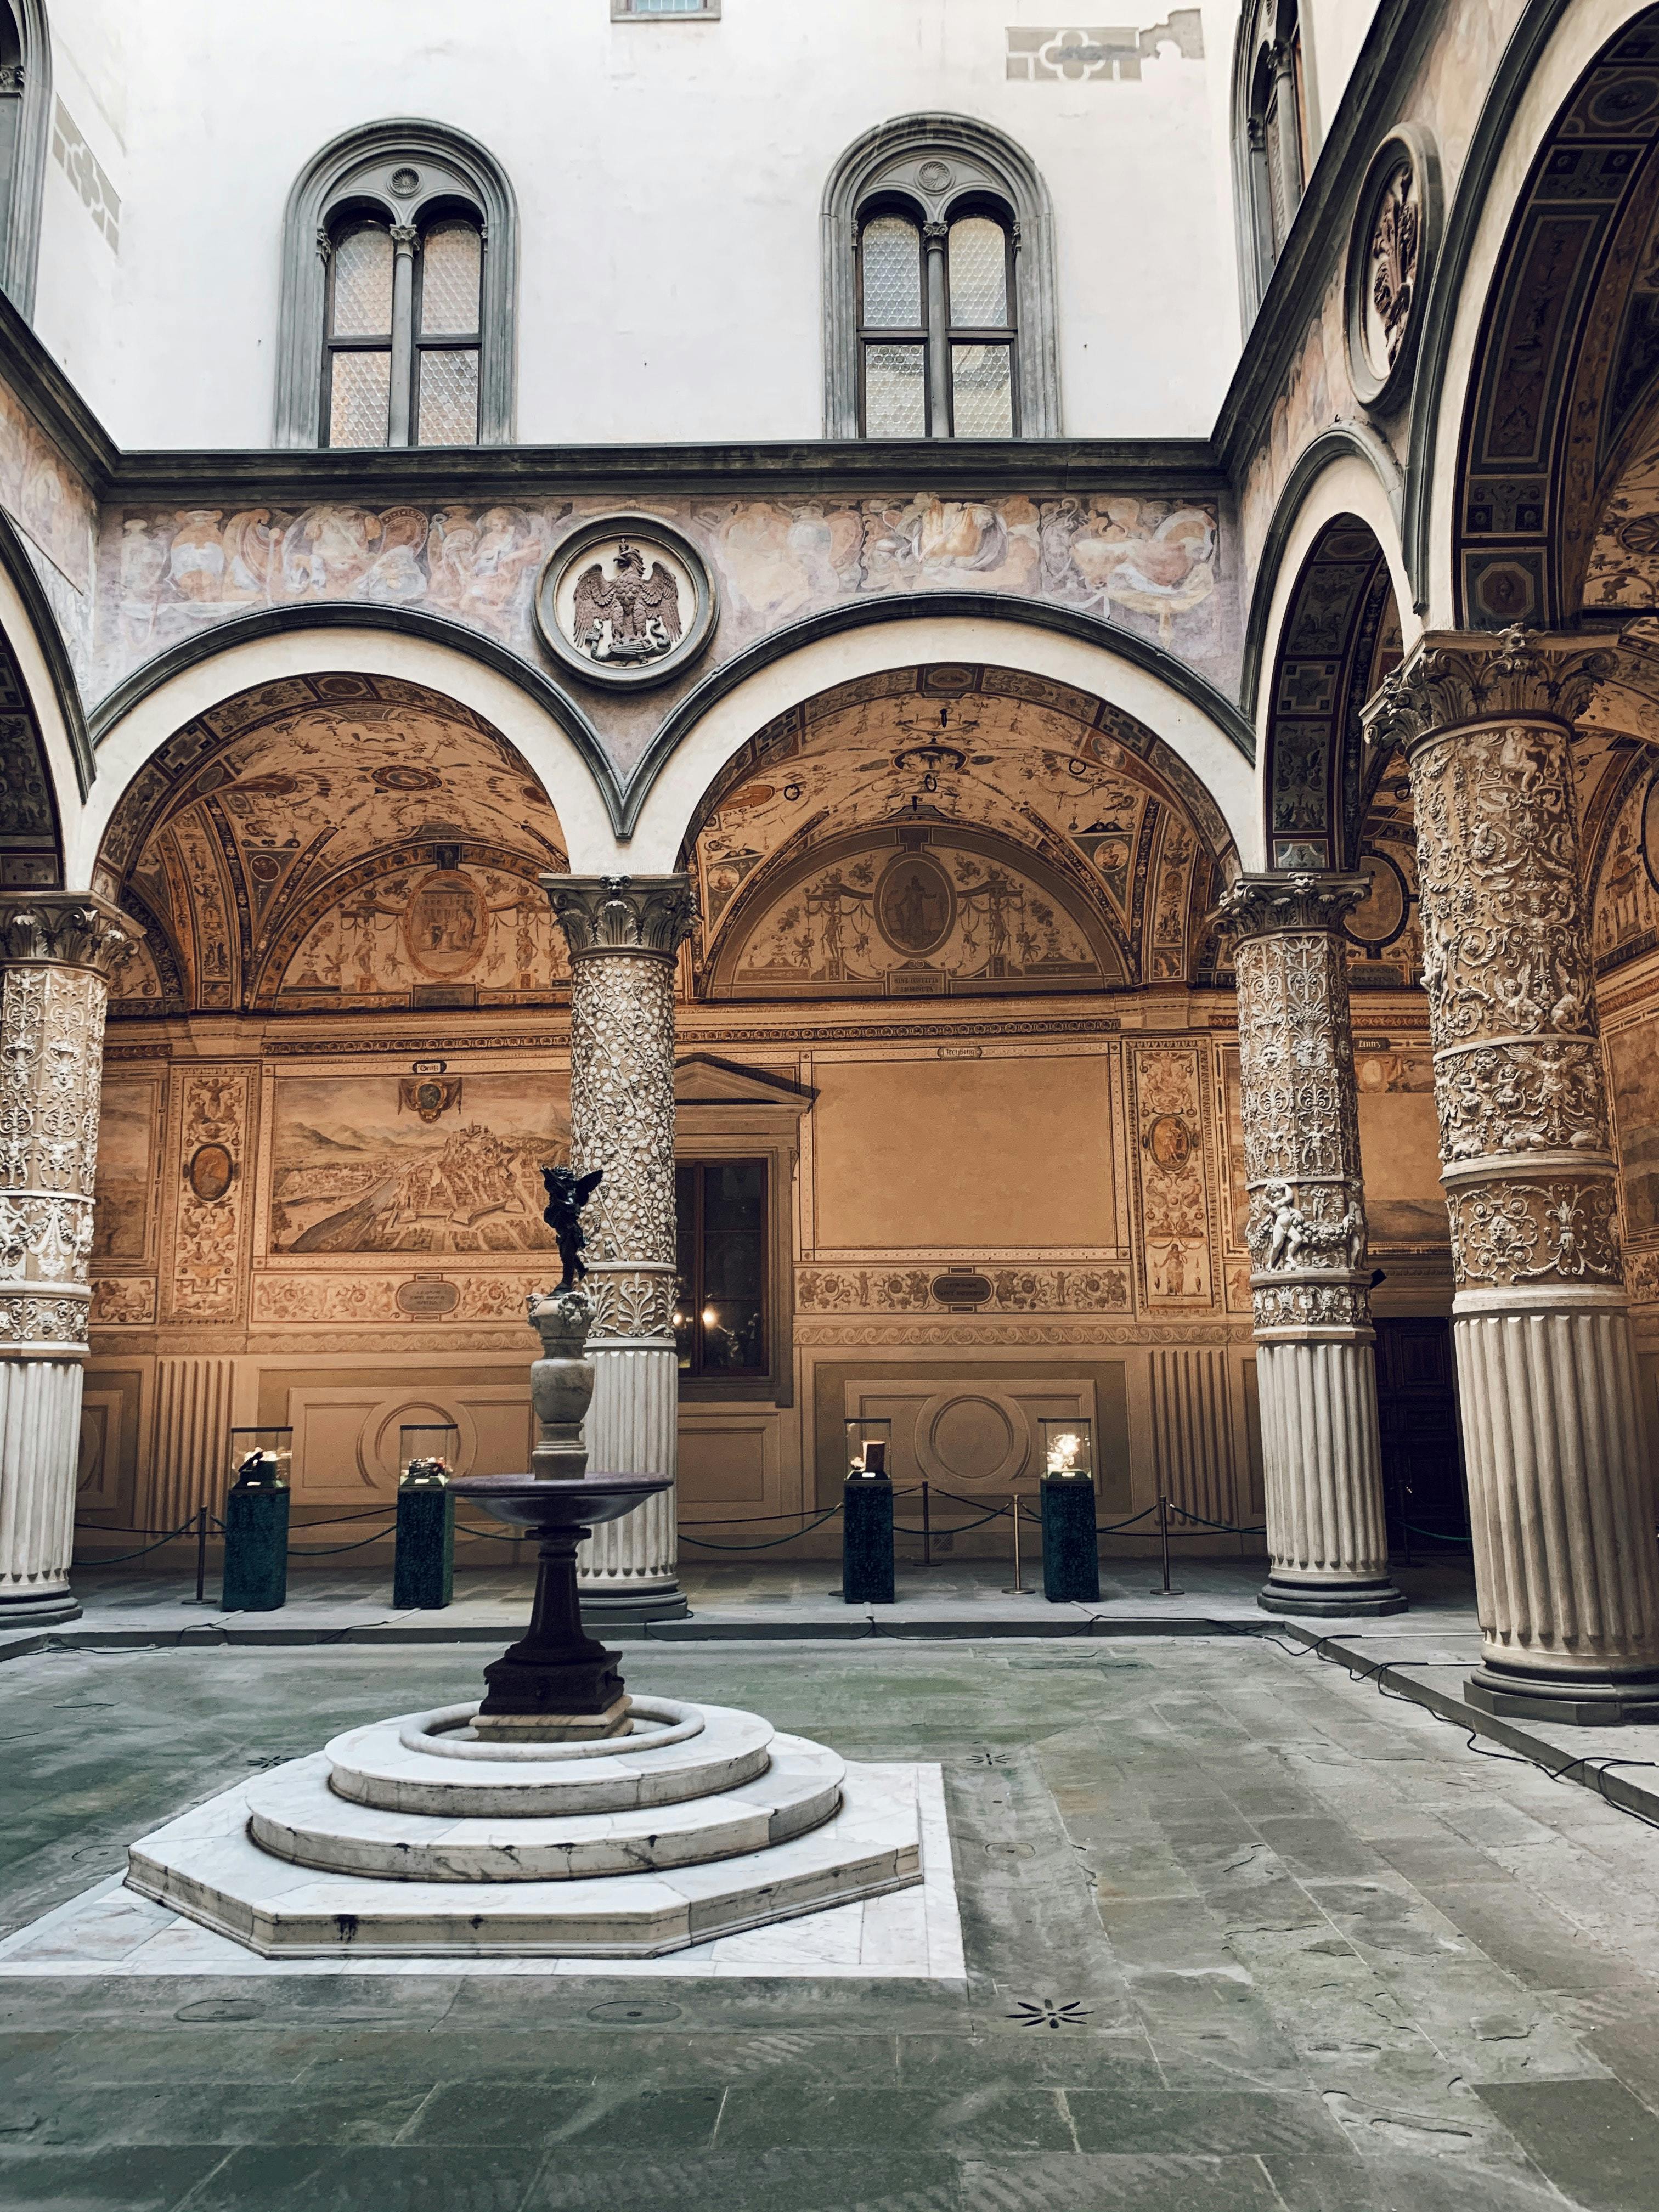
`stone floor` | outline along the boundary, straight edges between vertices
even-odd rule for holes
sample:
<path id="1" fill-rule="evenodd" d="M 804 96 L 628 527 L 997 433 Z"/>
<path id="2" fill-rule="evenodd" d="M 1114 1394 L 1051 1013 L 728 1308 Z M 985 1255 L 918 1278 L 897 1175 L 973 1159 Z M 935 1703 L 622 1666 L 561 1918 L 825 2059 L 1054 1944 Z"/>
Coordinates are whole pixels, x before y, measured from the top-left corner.
<path id="1" fill-rule="evenodd" d="M 1189 1629 L 1208 1620 L 1264 1624 L 1255 1600 L 1266 1575 L 1266 1558 L 1176 1558 L 1170 1595 L 1163 1595 L 1157 1558 L 1103 1559 L 1099 1603 L 1049 1605 L 1042 1595 L 1041 1561 L 1024 1560 L 1022 1593 L 1012 1591 L 1012 1562 L 951 1560 L 927 1571 L 901 1562 L 892 1607 L 848 1607 L 841 1595 L 839 1559 L 734 1565 L 682 1561 L 681 1579 L 691 1607 L 690 1619 L 651 1624 L 647 1640 L 671 1642 L 732 1638 L 959 1633 L 1076 1636 L 1097 1620 L 1120 1632 Z M 74 1577 L 83 1618 L 62 1632 L 67 1641 L 101 1643 L 116 1635 L 222 1640 L 491 1641 L 525 1620 L 533 1585 L 533 1565 L 456 1571 L 453 1603 L 439 1612 L 399 1612 L 391 1605 L 390 1563 L 366 1566 L 349 1556 L 336 1566 L 316 1562 L 290 1566 L 288 1603 L 278 1613 L 223 1614 L 217 1607 L 218 1577 L 210 1574 L 204 1601 L 194 1600 L 193 1564 L 182 1557 L 169 1571 L 80 1565 Z M 1474 1626 L 1473 1580 L 1466 1565 L 1444 1563 L 1395 1571 L 1412 1602 L 1408 1632 Z M 0 1658 L 39 1642 L 40 1631 L 0 1632 Z M 645 1631 L 607 1628 L 605 1633 L 642 1639 Z"/>
<path id="2" fill-rule="evenodd" d="M 966 1981 L 586 1977 L 0 1978 L 0 2204 L 18 2212 L 1649 2212 L 1659 2197 L 1659 1837 L 1635 1820 L 1301 1652 L 1226 1634 L 1145 1640 L 688 1646 L 631 1655 L 635 1687 L 751 1706 L 855 1758 L 943 1763 L 965 1942 Z M 27 1923 L 118 1871 L 126 1839 L 264 1763 L 309 1748 L 350 1722 L 465 1693 L 465 1650 L 386 1648 L 47 1650 L 0 1668 L 0 1931 Z"/>

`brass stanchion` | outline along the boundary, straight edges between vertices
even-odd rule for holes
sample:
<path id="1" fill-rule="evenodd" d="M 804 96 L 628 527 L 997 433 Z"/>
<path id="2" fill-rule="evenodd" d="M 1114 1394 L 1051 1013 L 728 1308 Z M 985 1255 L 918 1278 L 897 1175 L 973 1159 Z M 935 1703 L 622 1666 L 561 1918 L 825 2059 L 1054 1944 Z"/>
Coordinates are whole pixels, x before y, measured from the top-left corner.
<path id="1" fill-rule="evenodd" d="M 923 1569 L 932 1568 L 929 1485 L 925 1478 L 921 1485 L 921 1497 L 923 1553 Z"/>
<path id="2" fill-rule="evenodd" d="M 1170 1576 L 1169 1500 L 1161 1493 L 1158 1501 L 1158 1520 L 1162 1563 L 1162 1586 L 1152 1591 L 1152 1595 L 1168 1595 L 1185 1594 L 1183 1589 L 1171 1587 Z"/>
<path id="3" fill-rule="evenodd" d="M 1010 1493 L 1010 1505 L 1012 1525 L 1013 1566 L 1015 1579 L 1012 1587 L 1005 1587 L 1003 1594 L 1016 1595 L 1029 1595 L 1023 1585 L 1019 1533 L 1019 1503 L 1018 1493 Z"/>
<path id="4" fill-rule="evenodd" d="M 197 1520 L 196 1599 L 198 1603 L 204 1601 L 206 1569 L 206 1552 L 210 1517 L 207 1506 L 204 1504 L 198 1508 Z"/>

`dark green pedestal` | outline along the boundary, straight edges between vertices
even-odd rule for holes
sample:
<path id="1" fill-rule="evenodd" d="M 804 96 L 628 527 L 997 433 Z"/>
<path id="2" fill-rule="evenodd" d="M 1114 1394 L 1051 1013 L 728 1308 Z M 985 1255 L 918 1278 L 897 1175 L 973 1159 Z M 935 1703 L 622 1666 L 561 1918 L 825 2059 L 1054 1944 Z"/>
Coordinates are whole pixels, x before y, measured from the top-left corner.
<path id="1" fill-rule="evenodd" d="M 1097 1602 L 1101 1596 L 1097 1546 L 1096 1489 L 1092 1481 L 1084 1477 L 1043 1477 L 1040 1483 L 1044 1596 L 1050 1602 L 1081 1601 Z"/>
<path id="2" fill-rule="evenodd" d="M 893 1510 L 893 1492 L 890 1478 L 854 1475 L 844 1486 L 843 1541 L 843 1598 L 848 1604 L 888 1604 L 895 1602 Z"/>
<path id="3" fill-rule="evenodd" d="M 450 1604 L 453 1588 L 454 1496 L 447 1486 L 403 1486 L 398 1493 L 393 1603 L 398 1609 L 441 1609 Z"/>
<path id="4" fill-rule="evenodd" d="M 258 1486 L 236 1485 L 230 1489 L 226 1502 L 222 1610 L 228 1612 L 276 1610 L 285 1604 L 290 1493 L 288 1488 L 273 1485 Z"/>

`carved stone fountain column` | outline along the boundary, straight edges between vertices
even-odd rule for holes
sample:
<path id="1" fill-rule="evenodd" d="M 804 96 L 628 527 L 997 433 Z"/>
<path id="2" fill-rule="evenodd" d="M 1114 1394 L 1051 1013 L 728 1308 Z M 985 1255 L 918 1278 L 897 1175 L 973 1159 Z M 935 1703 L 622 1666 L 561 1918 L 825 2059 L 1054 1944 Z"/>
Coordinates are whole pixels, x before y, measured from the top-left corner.
<path id="1" fill-rule="evenodd" d="M 1570 750 L 1572 726 L 1611 659 L 1513 629 L 1497 636 L 1427 637 L 1365 710 L 1370 736 L 1406 748 L 1415 809 L 1425 960 L 1455 1276 L 1454 1332 L 1484 1656 L 1468 1694 L 1487 1711 L 1576 1723 L 1659 1720 L 1659 1595 L 1652 1470 L 1632 1355 L 1619 1235 L 1616 1165 L 1611 1146 L 1590 963 L 1589 893 L 1578 846 Z"/>
<path id="2" fill-rule="evenodd" d="M 586 1210 L 588 1281 L 597 1311 L 586 1348 L 597 1376 L 586 1429 L 590 1468 L 600 1473 L 674 1475 L 677 1467 L 678 1360 L 672 1320 L 676 1274 L 673 1073 L 675 1042 L 674 989 L 678 951 L 696 914 L 688 876 L 678 876 L 542 878 L 568 945 L 573 971 L 571 1110 L 573 1166 L 584 1174 L 602 1168 L 605 1177 Z M 683 1614 L 688 1608 L 678 1586 L 676 1492 L 671 1487 L 623 1520 L 605 1526 L 582 1548 L 581 1601 L 590 1613 L 633 1619 Z"/>
<path id="3" fill-rule="evenodd" d="M 87 1355 L 93 1203 L 107 978 L 111 961 L 129 939 L 114 910 L 92 895 L 37 890 L 0 894 L 0 1624 L 70 1620 L 81 1610 L 70 1589 L 83 1364 Z"/>
<path id="4" fill-rule="evenodd" d="M 1270 1613 L 1389 1614 L 1407 1604 L 1390 1580 L 1381 1473 L 1365 1231 L 1342 920 L 1366 891 L 1363 877 L 1305 873 L 1243 877 L 1224 896 L 1221 910 L 1235 944 L 1254 1310 L 1271 1571 L 1258 1603 Z"/>

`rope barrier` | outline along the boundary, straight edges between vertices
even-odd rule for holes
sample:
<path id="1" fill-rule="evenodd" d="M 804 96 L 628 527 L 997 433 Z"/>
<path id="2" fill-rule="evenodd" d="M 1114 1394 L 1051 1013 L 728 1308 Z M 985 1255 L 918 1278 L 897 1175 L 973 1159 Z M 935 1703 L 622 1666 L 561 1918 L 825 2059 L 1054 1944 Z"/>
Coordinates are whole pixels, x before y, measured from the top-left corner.
<path id="1" fill-rule="evenodd" d="M 1411 1534 L 1436 1541 L 1464 1548 L 1472 1548 L 1472 1538 L 1421 1528 L 1406 1521 L 1401 1524 Z"/>
<path id="2" fill-rule="evenodd" d="M 1244 1534 L 1266 1534 L 1266 1525 L 1248 1527 L 1217 1522 L 1188 1511 L 1169 1500 L 1169 1509 L 1184 1520 L 1216 1531 Z"/>
<path id="3" fill-rule="evenodd" d="M 155 1542 L 125 1554 L 117 1555 L 113 1558 L 101 1557 L 76 1563 L 76 1571 L 87 1565 L 112 1565 L 143 1557 L 186 1534 L 195 1534 L 195 1516 L 179 1529 L 160 1535 Z"/>
<path id="4" fill-rule="evenodd" d="M 745 1553 L 775 1547 L 779 1545 L 791 1541 L 799 1534 L 805 1534 L 842 1511 L 842 1505 L 837 1504 L 821 1515 L 807 1528 L 787 1533 L 783 1535 L 756 1544 L 732 1545 L 715 1543 L 708 1540 L 688 1539 L 696 1547 L 726 1552 Z"/>

